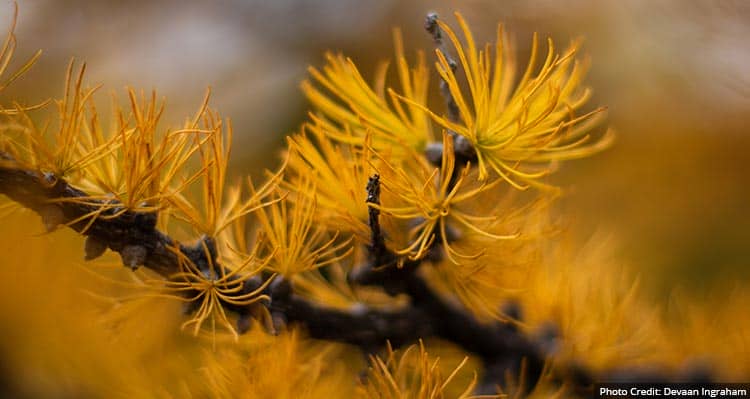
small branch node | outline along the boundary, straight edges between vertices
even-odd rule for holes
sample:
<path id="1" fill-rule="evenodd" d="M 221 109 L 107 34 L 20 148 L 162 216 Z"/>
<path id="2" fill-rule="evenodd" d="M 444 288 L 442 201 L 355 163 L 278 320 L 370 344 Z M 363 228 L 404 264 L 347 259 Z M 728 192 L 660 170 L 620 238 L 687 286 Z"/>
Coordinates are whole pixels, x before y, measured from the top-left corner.
<path id="1" fill-rule="evenodd" d="M 436 142 L 431 142 L 426 146 L 425 151 L 425 157 L 432 165 L 440 167 L 442 163 L 443 147 L 442 143 Z"/>
<path id="2" fill-rule="evenodd" d="M 292 286 L 291 281 L 281 276 L 276 276 L 269 286 L 269 290 L 271 298 L 272 303 L 277 304 L 275 303 L 286 304 L 292 296 Z"/>
<path id="3" fill-rule="evenodd" d="M 84 243 L 84 249 L 85 253 L 84 258 L 85 261 L 89 261 L 98 258 L 104 254 L 107 248 L 107 244 L 93 236 L 87 236 Z"/>
<path id="4" fill-rule="evenodd" d="M 125 245 L 122 249 L 120 253 L 122 260 L 124 265 L 131 268 L 134 272 L 140 266 L 144 265 L 146 258 L 147 254 L 147 250 L 144 246 L 138 245 Z"/>

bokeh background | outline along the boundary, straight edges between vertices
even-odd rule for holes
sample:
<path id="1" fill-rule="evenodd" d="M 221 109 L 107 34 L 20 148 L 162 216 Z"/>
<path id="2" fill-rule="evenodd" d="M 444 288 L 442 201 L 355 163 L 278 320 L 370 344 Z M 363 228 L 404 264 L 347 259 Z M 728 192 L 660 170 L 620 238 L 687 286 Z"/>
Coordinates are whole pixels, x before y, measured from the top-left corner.
<path id="1" fill-rule="evenodd" d="M 234 122 L 235 138 L 232 169 L 235 174 L 259 174 L 262 169 L 276 167 L 285 134 L 296 131 L 305 118 L 307 103 L 298 86 L 307 76 L 306 67 L 322 65 L 324 51 L 341 51 L 355 60 L 370 77 L 378 61 L 392 58 L 392 28 L 401 27 L 408 50 L 433 48 L 422 28 L 424 15 L 431 10 L 450 20 L 453 9 L 461 11 L 482 43 L 493 40 L 496 23 L 502 22 L 513 35 L 520 60 L 527 59 L 531 34 L 536 31 L 562 45 L 577 37 L 585 38 L 583 50 L 593 61 L 587 82 L 595 91 L 591 104 L 609 107 L 609 123 L 619 133 L 615 147 L 593 158 L 567 163 L 554 179 L 569 189 L 557 212 L 569 219 L 569 229 L 583 242 L 603 235 L 616 242 L 613 257 L 635 268 L 647 293 L 656 301 L 667 301 L 675 290 L 710 301 L 731 290 L 750 286 L 750 131 L 750 44 L 750 1 L 630 0 L 626 1 L 480 0 L 451 1 L 235 0 L 196 2 L 174 1 L 142 1 L 20 0 L 17 61 L 42 48 L 45 52 L 30 74 L 3 94 L 30 102 L 61 94 L 64 72 L 71 57 L 88 64 L 87 80 L 123 97 L 125 86 L 157 91 L 167 102 L 165 125 L 176 125 L 197 108 L 208 85 L 212 88 L 212 105 Z M 7 26 L 12 18 L 13 3 L 0 1 L 0 24 Z"/>

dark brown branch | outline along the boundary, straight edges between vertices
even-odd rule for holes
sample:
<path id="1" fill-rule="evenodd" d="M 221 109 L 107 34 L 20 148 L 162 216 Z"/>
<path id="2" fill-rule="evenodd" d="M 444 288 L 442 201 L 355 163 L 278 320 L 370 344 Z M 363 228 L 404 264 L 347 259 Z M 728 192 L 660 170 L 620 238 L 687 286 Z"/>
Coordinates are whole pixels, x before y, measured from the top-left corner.
<path id="1" fill-rule="evenodd" d="M 415 342 L 420 338 L 434 335 L 435 320 L 421 308 L 408 305 L 398 309 L 376 310 L 363 305 L 356 305 L 347 310 L 332 309 L 312 302 L 295 294 L 288 281 L 278 277 L 271 289 L 271 311 L 282 313 L 288 323 L 297 323 L 303 325 L 310 336 L 317 339 L 328 340 L 356 345 L 366 353 L 374 353 L 388 342 L 395 346 L 399 346 Z"/>
<path id="2" fill-rule="evenodd" d="M 380 210 L 375 206 L 369 206 L 369 204 L 380 205 L 380 176 L 377 173 L 369 178 L 368 183 L 366 188 L 367 192 L 367 197 L 366 201 L 368 205 L 369 225 L 371 233 L 371 240 L 369 248 L 368 248 L 372 263 L 376 266 L 385 266 L 392 263 L 396 260 L 388 251 L 385 244 L 385 239 L 381 230 L 379 220 Z"/>
<path id="3" fill-rule="evenodd" d="M 156 228 L 157 214 L 153 212 L 124 211 L 111 203 L 98 205 L 96 200 L 75 201 L 89 197 L 86 193 L 72 186 L 61 178 L 22 168 L 8 154 L 0 153 L 0 193 L 39 214 L 50 231 L 63 224 L 86 237 L 85 259 L 90 260 L 102 255 L 107 248 L 119 253 L 124 265 L 133 269 L 143 266 L 168 279 L 182 270 L 175 250 L 179 251 L 196 267 L 207 275 L 217 274 L 222 267 L 218 262 L 215 241 L 210 237 L 202 237 L 193 245 L 181 244 Z M 238 314 L 242 323 L 250 310 L 246 307 L 225 303 L 226 308 Z M 244 284 L 241 294 L 252 292 L 260 286 L 260 282 L 251 279 L 237 284 Z M 196 297 L 195 292 L 187 291 L 185 297 Z M 195 310 L 189 303 L 186 310 Z"/>
<path id="4" fill-rule="evenodd" d="M 249 306 L 224 305 L 226 309 L 238 315 L 238 328 L 245 331 L 256 306 L 266 307 L 279 323 L 300 324 L 312 338 L 348 343 L 357 346 L 367 353 L 373 353 L 388 342 L 395 346 L 405 345 L 427 337 L 436 337 L 452 342 L 477 355 L 485 365 L 485 374 L 478 388 L 479 393 L 490 393 L 507 377 L 507 373 L 518 376 L 523 366 L 526 377 L 525 386 L 531 389 L 539 377 L 546 355 L 543 346 L 507 323 L 481 323 L 460 305 L 436 293 L 419 274 L 420 261 L 406 261 L 398 268 L 397 257 L 386 248 L 378 220 L 379 213 L 372 211 L 370 223 L 372 228 L 371 261 L 353 282 L 381 285 L 393 293 L 408 294 L 411 299 L 409 304 L 398 309 L 376 310 L 361 305 L 345 310 L 328 308 L 297 295 L 288 281 L 278 277 L 266 290 L 271 299 Z M 207 270 L 212 262 L 217 268 L 215 244 L 206 236 L 193 246 L 180 245 L 156 228 L 156 214 L 127 211 L 115 216 L 116 209 L 107 210 L 92 222 L 85 219 L 75 223 L 69 223 L 98 210 L 95 205 L 60 200 L 86 197 L 85 193 L 68 184 L 64 179 L 21 168 L 8 155 L 0 153 L 0 193 L 40 214 L 47 224 L 53 227 L 63 224 L 87 237 L 87 256 L 101 254 L 101 246 L 121 253 L 124 263 L 135 262 L 168 278 L 180 269 L 178 258 L 170 248 L 178 245 L 179 251 L 199 268 Z M 586 394 L 592 381 L 616 380 L 634 375 L 632 371 L 615 371 L 595 375 L 581 367 L 572 367 L 562 370 L 558 378 L 573 386 L 576 391 Z M 261 275 L 243 281 L 243 292 L 252 292 L 264 284 Z M 369 203 L 379 203 L 378 179 L 374 177 L 369 188 Z M 140 247 L 141 254 L 122 254 Z M 646 376 L 661 375 L 657 371 Z"/>
<path id="5" fill-rule="evenodd" d="M 180 270 L 178 257 L 169 248 L 179 244 L 156 228 L 156 214 L 126 211 L 113 218 L 118 209 L 109 209 L 103 212 L 92 222 L 84 216 L 94 214 L 99 208 L 95 205 L 89 205 L 74 201 L 60 201 L 60 199 L 79 199 L 87 197 L 85 193 L 71 186 L 63 179 L 17 167 L 9 156 L 5 155 L 0 171 L 0 191 L 13 200 L 47 218 L 59 211 L 60 219 L 53 223 L 64 224 L 95 242 L 121 254 L 125 264 L 129 255 L 122 253 L 133 247 L 142 248 L 144 252 L 138 264 L 153 270 L 167 278 Z M 383 345 L 388 339 L 395 344 L 412 341 L 437 332 L 434 327 L 445 322 L 437 319 L 446 316 L 446 305 L 435 306 L 435 298 L 427 300 L 428 289 L 417 281 L 410 282 L 416 306 L 390 312 L 377 312 L 366 308 L 348 312 L 333 310 L 312 304 L 291 292 L 291 288 L 272 294 L 272 311 L 282 311 L 289 322 L 303 322 L 313 337 L 346 342 L 366 347 Z M 380 265 L 376 269 L 388 273 L 387 280 L 401 283 L 399 291 L 403 292 L 416 265 L 412 263 L 394 271 L 396 257 L 386 249 L 379 227 L 377 210 L 371 206 L 373 234 L 373 261 Z M 182 254 L 202 270 L 208 269 L 210 262 L 216 264 L 215 243 L 209 238 L 204 238 L 194 246 L 178 245 Z M 369 199 L 372 203 L 379 203 L 379 186 L 377 177 L 373 177 L 369 188 L 371 192 Z M 261 282 L 249 279 L 247 288 L 248 292 L 260 286 Z M 232 311 L 241 312 L 237 307 L 228 306 Z M 442 334 L 448 339 L 457 334 Z M 67 222 L 83 219 L 75 223 Z"/>
<path id="6" fill-rule="evenodd" d="M 350 282 L 355 284 L 380 286 L 390 295 L 394 296 L 405 292 L 404 279 L 400 276 L 405 273 L 410 273 L 416 264 L 405 262 L 401 265 L 396 264 L 399 260 L 397 256 L 387 249 L 384 236 L 381 229 L 379 220 L 380 210 L 374 205 L 380 205 L 380 176 L 376 174 L 369 178 L 367 186 L 367 199 L 369 219 L 369 225 L 371 232 L 371 241 L 368 246 L 369 262 L 353 271 L 349 277 Z"/>

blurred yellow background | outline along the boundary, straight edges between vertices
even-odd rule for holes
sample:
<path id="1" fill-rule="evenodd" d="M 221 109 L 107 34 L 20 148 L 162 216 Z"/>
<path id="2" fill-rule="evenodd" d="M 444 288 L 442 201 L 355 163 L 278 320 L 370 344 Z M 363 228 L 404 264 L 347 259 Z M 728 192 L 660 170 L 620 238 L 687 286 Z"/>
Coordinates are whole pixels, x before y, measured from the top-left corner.
<path id="1" fill-rule="evenodd" d="M 612 236 L 617 244 L 614 258 L 634 267 L 651 296 L 664 301 L 677 288 L 708 301 L 727 288 L 747 287 L 750 280 L 750 180 L 747 176 L 750 162 L 750 61 L 750 1 L 666 1 L 526 0 L 408 1 L 293 1 L 149 2 L 27 0 L 19 2 L 17 62 L 41 48 L 44 54 L 28 75 L 4 93 L 5 98 L 17 98 L 29 103 L 61 94 L 65 69 L 72 56 L 88 64 L 88 83 L 103 84 L 102 91 L 124 96 L 124 86 L 148 90 L 155 88 L 168 102 L 164 126 L 177 124 L 197 109 L 207 85 L 212 87 L 212 105 L 234 122 L 233 174 L 259 174 L 262 168 L 276 167 L 285 134 L 296 130 L 304 120 L 308 105 L 299 88 L 309 65 L 321 66 L 325 50 L 341 51 L 359 63 L 365 76 L 372 76 L 378 61 L 392 58 L 392 27 L 403 29 L 407 51 L 434 47 L 422 26 L 425 13 L 431 10 L 452 21 L 451 11 L 461 11 L 483 43 L 493 41 L 495 25 L 501 21 L 513 36 L 520 59 L 526 61 L 532 32 L 551 37 L 561 46 L 575 38 L 584 37 L 583 52 L 593 60 L 587 83 L 595 90 L 591 104 L 609 107 L 609 123 L 619 133 L 615 147 L 590 159 L 565 163 L 554 180 L 569 190 L 558 210 L 582 243 L 596 235 Z M 0 3 L 0 21 L 7 27 L 12 19 L 12 2 Z"/>

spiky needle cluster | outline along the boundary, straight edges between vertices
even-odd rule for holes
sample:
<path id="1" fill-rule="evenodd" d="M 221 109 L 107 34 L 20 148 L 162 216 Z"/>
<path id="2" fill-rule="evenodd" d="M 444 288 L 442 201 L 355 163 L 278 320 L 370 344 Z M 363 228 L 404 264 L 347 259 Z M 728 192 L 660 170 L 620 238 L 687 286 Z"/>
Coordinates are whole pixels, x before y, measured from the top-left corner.
<path id="1" fill-rule="evenodd" d="M 388 63 L 381 66 L 372 85 L 367 83 L 352 60 L 338 54 L 328 54 L 326 67 L 310 69 L 312 79 L 301 86 L 314 107 L 300 133 L 290 136 L 283 166 L 259 186 L 250 181 L 226 184 L 232 136 L 231 124 L 210 108 L 208 93 L 193 116 L 177 129 L 162 129 L 160 120 L 165 103 L 157 95 L 128 90 L 126 106 L 114 106 L 111 119 L 103 123 L 94 101 L 96 89 L 84 84 L 85 65 L 68 67 L 64 93 L 50 122 L 38 125 L 37 107 L 12 104 L 1 109 L 4 120 L 0 140 L 0 193 L 40 214 L 49 231 L 63 224 L 86 236 L 86 260 L 96 259 L 108 249 L 118 252 L 128 267 L 144 266 L 162 275 L 161 293 L 187 302 L 191 315 L 183 324 L 197 335 L 208 325 L 242 333 L 257 321 L 275 334 L 300 324 L 311 337 L 351 343 L 373 354 L 388 344 L 399 346 L 432 336 L 451 341 L 479 357 L 487 371 L 481 385 L 474 381 L 460 395 L 468 398 L 475 388 L 491 394 L 513 374 L 528 388 L 540 377 L 547 354 L 517 327 L 517 315 L 500 306 L 514 293 L 526 289 L 522 281 L 503 277 L 533 266 L 529 251 L 545 238 L 538 224 L 552 185 L 544 178 L 562 160 L 588 156 L 608 146 L 612 134 L 591 134 L 604 112 L 601 108 L 581 113 L 590 91 L 580 85 L 587 65 L 576 60 L 577 42 L 558 55 L 550 39 L 542 67 L 536 65 L 538 41 L 534 35 L 530 61 L 519 81 L 515 56 L 501 27 L 494 44 L 478 48 L 465 20 L 456 14 L 463 40 L 446 24 L 430 14 L 426 26 L 437 42 L 435 69 L 448 107 L 431 105 L 430 68 L 423 53 L 417 54 L 415 67 L 408 63 L 400 33 L 395 32 L 397 87 L 386 86 Z M 421 345 L 406 351 L 398 364 L 390 348 L 387 360 L 373 356 L 371 377 L 360 392 L 372 397 L 442 397 L 454 374 L 443 379 Z M 16 44 L 12 28 L 0 54 L 0 72 L 5 72 Z M 532 203 L 519 203 L 514 192 L 533 186 L 539 188 Z M 31 67 L 36 55 L 0 85 L 5 87 Z"/>

